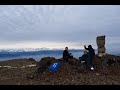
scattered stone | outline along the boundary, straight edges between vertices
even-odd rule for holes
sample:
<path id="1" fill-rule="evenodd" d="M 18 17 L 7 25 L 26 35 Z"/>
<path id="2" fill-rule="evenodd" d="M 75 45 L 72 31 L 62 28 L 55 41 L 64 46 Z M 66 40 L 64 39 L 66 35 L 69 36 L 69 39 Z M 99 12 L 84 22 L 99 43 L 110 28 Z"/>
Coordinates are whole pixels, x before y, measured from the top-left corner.
<path id="1" fill-rule="evenodd" d="M 101 74 L 97 73 L 95 74 L 98 76 Z"/>

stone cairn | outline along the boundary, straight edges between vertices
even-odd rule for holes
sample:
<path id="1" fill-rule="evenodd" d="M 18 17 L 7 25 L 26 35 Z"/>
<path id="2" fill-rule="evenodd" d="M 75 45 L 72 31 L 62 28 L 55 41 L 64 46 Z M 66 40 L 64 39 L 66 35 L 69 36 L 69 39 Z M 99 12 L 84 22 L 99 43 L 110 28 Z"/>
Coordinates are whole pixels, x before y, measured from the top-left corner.
<path id="1" fill-rule="evenodd" d="M 105 35 L 101 36 L 99 36 L 96 38 L 96 42 L 98 47 L 98 56 L 101 57 L 105 55 L 106 54 L 105 43 Z"/>

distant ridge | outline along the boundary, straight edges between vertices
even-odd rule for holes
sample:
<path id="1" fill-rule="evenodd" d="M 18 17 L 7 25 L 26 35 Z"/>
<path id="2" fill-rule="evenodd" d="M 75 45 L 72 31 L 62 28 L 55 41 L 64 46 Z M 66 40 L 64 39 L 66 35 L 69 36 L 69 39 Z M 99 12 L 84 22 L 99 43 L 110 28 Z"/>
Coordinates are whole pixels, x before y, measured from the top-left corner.
<path id="1" fill-rule="evenodd" d="M 38 55 L 44 55 L 42 54 L 47 55 L 53 54 L 56 55 L 62 55 L 63 51 L 64 50 L 58 49 L 60 50 L 56 49 L 52 50 L 48 49 L 50 50 L 44 49 L 38 48 L 40 49 L 36 48 L 38 49 L 28 49 L 30 50 L 26 49 L 28 50 L 24 49 L 16 49 L 18 50 L 12 49 L 7 49 L 3 50 L 5 49 L 0 50 L 0 58 L 10 57 L 14 57 L 25 56 Z M 75 53 L 73 52 L 82 52 L 83 50 L 78 49 L 80 50 L 76 49 L 72 49 L 68 51 Z"/>
<path id="2" fill-rule="evenodd" d="M 9 49 L 0 49 L 0 52 L 26 52 L 35 51 L 48 50 L 65 50 L 62 48 L 57 48 L 59 49 L 54 48 L 50 49 L 52 48 L 11 48 Z M 81 49 L 76 49 L 72 48 L 74 49 L 68 49 L 71 50 L 83 50 Z"/>

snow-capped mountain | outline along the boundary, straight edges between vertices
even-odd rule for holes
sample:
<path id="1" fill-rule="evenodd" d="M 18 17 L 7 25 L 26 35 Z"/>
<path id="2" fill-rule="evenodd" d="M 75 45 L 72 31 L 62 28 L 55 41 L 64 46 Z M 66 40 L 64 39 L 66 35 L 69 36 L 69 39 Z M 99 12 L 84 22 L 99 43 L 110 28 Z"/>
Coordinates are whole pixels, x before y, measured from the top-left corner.
<path id="1" fill-rule="evenodd" d="M 27 52 L 36 51 L 47 50 L 51 50 L 48 48 L 12 48 L 8 49 L 0 49 L 0 52 Z"/>
<path id="2" fill-rule="evenodd" d="M 0 49 L 0 52 L 24 52 L 24 49 Z"/>

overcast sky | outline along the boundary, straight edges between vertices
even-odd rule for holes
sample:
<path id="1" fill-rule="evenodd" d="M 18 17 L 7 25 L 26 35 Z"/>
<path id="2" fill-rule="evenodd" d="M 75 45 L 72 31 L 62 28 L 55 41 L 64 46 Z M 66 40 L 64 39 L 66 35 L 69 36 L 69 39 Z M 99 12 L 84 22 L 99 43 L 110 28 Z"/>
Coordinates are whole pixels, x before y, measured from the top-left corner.
<path id="1" fill-rule="evenodd" d="M 39 48 L 43 47 L 52 48 L 63 48 L 67 46 L 70 48 L 83 48 L 83 45 L 87 45 L 92 44 L 93 48 L 97 48 L 96 41 L 96 37 L 101 35 L 105 35 L 106 37 L 106 48 L 119 49 L 120 49 L 120 20 L 120 5 L 0 5 L 0 48 Z"/>

